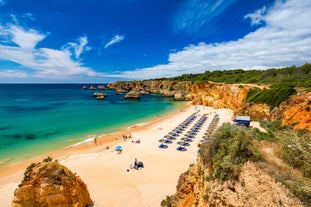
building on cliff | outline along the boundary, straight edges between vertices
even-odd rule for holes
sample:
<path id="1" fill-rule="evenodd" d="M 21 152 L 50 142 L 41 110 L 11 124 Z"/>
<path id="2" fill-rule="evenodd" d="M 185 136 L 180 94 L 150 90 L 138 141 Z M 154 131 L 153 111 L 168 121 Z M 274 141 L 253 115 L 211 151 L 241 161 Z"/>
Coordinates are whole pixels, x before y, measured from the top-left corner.
<path id="1" fill-rule="evenodd" d="M 238 125 L 247 126 L 247 128 L 250 124 L 250 116 L 238 116 L 232 121 Z"/>

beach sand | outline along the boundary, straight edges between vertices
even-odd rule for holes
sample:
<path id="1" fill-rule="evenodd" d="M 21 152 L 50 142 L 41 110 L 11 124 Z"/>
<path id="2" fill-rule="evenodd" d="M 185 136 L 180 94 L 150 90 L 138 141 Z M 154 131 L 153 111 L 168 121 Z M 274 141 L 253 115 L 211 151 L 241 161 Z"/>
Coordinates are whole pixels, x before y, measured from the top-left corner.
<path id="1" fill-rule="evenodd" d="M 191 105 L 177 112 L 171 114 L 167 116 L 159 117 L 152 121 L 141 125 L 130 127 L 122 131 L 99 138 L 95 141 L 85 143 L 43 156 L 26 161 L 13 166 L 6 167 L 0 169 L 0 202 L 2 206 L 10 206 L 14 191 L 22 179 L 25 168 L 32 162 L 37 162 L 42 160 L 45 156 L 50 156 L 57 160 L 79 176 L 86 183 L 95 207 L 133 206 L 134 207 L 159 207 L 162 200 L 167 196 L 175 193 L 179 175 L 187 170 L 190 164 L 196 162 L 198 146 L 197 146 L 212 119 L 215 114 L 218 114 L 220 119 L 218 126 L 225 122 L 231 122 L 233 114 L 231 109 L 215 109 L 208 107 L 201 106 L 197 107 Z M 198 116 L 190 126 L 188 126 L 184 133 L 165 149 L 160 149 L 158 140 L 161 139 L 192 114 L 199 108 Z M 181 137 L 194 125 L 203 114 L 207 114 L 209 117 L 186 151 L 181 152 L 176 150 Z M 145 167 L 140 170 L 131 169 L 128 171 L 130 165 L 134 163 L 135 158 L 144 163 Z M 118 154 L 114 147 L 117 145 L 121 145 L 123 149 L 122 153 Z M 123 140 L 122 135 L 131 135 L 132 139 Z M 140 144 L 131 141 L 141 140 Z"/>

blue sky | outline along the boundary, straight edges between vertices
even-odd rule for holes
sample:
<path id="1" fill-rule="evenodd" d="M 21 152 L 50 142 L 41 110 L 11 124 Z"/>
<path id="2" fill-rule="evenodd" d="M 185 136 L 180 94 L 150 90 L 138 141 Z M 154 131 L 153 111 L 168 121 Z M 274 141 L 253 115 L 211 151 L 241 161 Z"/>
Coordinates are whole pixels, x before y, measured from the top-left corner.
<path id="1" fill-rule="evenodd" d="M 175 76 L 187 73 L 198 73 L 206 71 L 230 69 L 260 69 L 275 68 L 294 65 L 301 65 L 311 61 L 311 0 L 305 0 L 156 0 L 44 0 L 0 0 L 0 83 L 33 83 L 111 82 L 117 80 L 133 80 Z"/>

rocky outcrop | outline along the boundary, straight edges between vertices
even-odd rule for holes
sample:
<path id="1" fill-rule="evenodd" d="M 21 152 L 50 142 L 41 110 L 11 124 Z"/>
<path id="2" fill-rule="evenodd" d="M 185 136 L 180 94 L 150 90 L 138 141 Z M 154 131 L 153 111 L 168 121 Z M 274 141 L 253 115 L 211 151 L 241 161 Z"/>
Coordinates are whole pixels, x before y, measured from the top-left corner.
<path id="1" fill-rule="evenodd" d="M 274 108 L 271 113 L 271 119 L 274 120 L 282 120 L 282 124 L 285 125 L 292 125 L 295 130 L 299 130 L 306 129 L 310 131 L 311 131 L 311 92 L 300 92 L 299 94 L 291 96 L 290 98 L 285 101 L 281 103 L 279 107 Z"/>
<path id="2" fill-rule="evenodd" d="M 126 99 L 140 99 L 141 97 L 141 95 L 139 91 L 137 91 L 133 90 L 129 92 L 123 97 Z"/>
<path id="3" fill-rule="evenodd" d="M 69 207 L 85 207 L 93 205 L 88 191 L 87 187 L 81 179 L 75 175 L 67 168 L 63 166 L 56 162 L 49 161 L 37 164 L 33 164 L 26 169 L 24 179 L 14 193 L 14 196 L 11 207 L 52 207 L 56 206 Z"/>
<path id="4" fill-rule="evenodd" d="M 195 104 L 199 104 L 216 108 L 229 108 L 235 110 L 236 110 L 245 103 L 248 91 L 248 89 L 246 88 L 235 85 L 207 82 L 209 83 L 200 84 L 196 84 L 191 87 L 192 101 Z"/>
<path id="5" fill-rule="evenodd" d="M 248 162 L 243 166 L 239 178 L 235 181 L 226 181 L 222 183 L 215 181 L 207 181 L 205 177 L 209 174 L 203 167 L 201 163 L 199 163 L 190 167 L 188 171 L 182 174 L 179 179 L 177 187 L 177 191 L 174 195 L 169 197 L 166 202 L 170 204 L 173 207 L 232 207 L 255 206 L 288 206 L 286 207 L 294 206 L 298 207 L 303 205 L 298 199 L 294 198 L 292 194 L 280 183 L 275 181 L 272 177 L 257 167 L 254 163 Z"/>
<path id="6" fill-rule="evenodd" d="M 164 80 L 160 81 L 154 80 L 147 80 L 145 81 L 129 81 L 131 82 L 121 81 L 115 82 L 108 85 L 108 88 L 112 90 L 116 90 L 117 93 L 121 91 L 123 92 L 126 91 L 140 91 L 141 96 L 142 95 L 149 95 L 150 93 L 161 94 L 162 96 L 169 97 L 173 97 L 177 100 L 190 100 L 189 92 L 192 84 L 190 82 L 184 81 L 174 81 Z"/>
<path id="7" fill-rule="evenodd" d="M 127 98 L 138 98 L 146 93 L 141 93 L 138 95 L 139 91 L 144 91 L 150 93 L 156 93 L 168 97 L 172 97 L 177 101 L 192 101 L 192 103 L 217 108 L 229 108 L 233 110 L 235 115 L 249 115 L 252 120 L 260 120 L 264 119 L 281 120 L 284 125 L 290 125 L 294 126 L 294 129 L 307 129 L 311 132 L 311 102 L 310 93 L 302 92 L 300 94 L 293 96 L 276 108 L 271 112 L 268 105 L 260 103 L 247 103 L 246 100 L 249 89 L 254 88 L 262 89 L 268 86 L 260 86 L 253 84 L 228 84 L 211 82 L 201 83 L 200 84 L 187 81 L 155 80 L 147 80 L 145 81 L 129 81 L 131 82 L 122 81 L 109 84 L 107 88 L 118 91 L 130 91 L 126 97 Z"/>
<path id="8" fill-rule="evenodd" d="M 98 100 L 104 100 L 104 99 L 107 95 L 108 94 L 100 92 L 96 92 L 92 95 Z"/>
<path id="9" fill-rule="evenodd" d="M 100 90 L 106 90 L 107 89 L 105 85 L 98 85 L 97 89 Z"/>
<path id="10" fill-rule="evenodd" d="M 266 120 L 270 119 L 270 108 L 267 104 L 259 103 L 245 103 L 237 109 L 234 113 L 236 115 L 246 115 L 250 116 L 252 120 L 261 120 L 266 119 Z"/>

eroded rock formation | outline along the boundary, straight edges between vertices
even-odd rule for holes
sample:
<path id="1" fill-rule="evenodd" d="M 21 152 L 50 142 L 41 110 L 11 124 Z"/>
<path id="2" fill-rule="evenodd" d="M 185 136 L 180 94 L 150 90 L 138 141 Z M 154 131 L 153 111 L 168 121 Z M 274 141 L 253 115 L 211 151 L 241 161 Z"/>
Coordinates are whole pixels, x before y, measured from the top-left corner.
<path id="1" fill-rule="evenodd" d="M 109 84 L 107 88 L 118 91 L 130 91 L 126 97 L 131 97 L 136 98 L 145 93 L 138 93 L 141 91 L 145 91 L 149 93 L 155 93 L 174 98 L 174 100 L 183 101 L 192 101 L 192 103 L 217 108 L 229 108 L 233 110 L 235 115 L 250 115 L 252 120 L 260 120 L 264 119 L 281 120 L 284 125 L 293 125 L 295 129 L 307 129 L 311 132 L 311 93 L 302 92 L 297 95 L 292 96 L 271 112 L 268 105 L 260 103 L 247 103 L 246 100 L 248 92 L 250 88 L 263 88 L 263 86 L 258 86 L 254 84 L 229 84 L 209 82 L 199 84 L 186 81 L 156 80 L 149 80 L 145 81 L 132 81 L 128 82 L 124 81 L 116 82 Z"/>
<path id="2" fill-rule="evenodd" d="M 176 193 L 168 198 L 168 203 L 173 207 L 233 207 L 256 206 L 288 206 L 286 207 L 294 206 L 298 207 L 303 205 L 298 199 L 294 198 L 292 194 L 280 183 L 275 181 L 272 177 L 258 168 L 255 164 L 248 162 L 244 165 L 237 181 L 226 181 L 223 183 L 216 181 L 206 181 L 207 172 L 200 162 L 199 163 L 190 167 L 187 172 L 181 174 L 178 183 Z"/>
<path id="3" fill-rule="evenodd" d="M 292 125 L 295 130 L 298 130 L 307 129 L 311 132 L 311 92 L 302 92 L 300 93 L 292 96 L 288 99 L 280 104 L 280 106 L 273 109 L 271 113 L 271 119 L 274 120 L 282 120 L 282 124 L 287 125 Z"/>
<path id="4" fill-rule="evenodd" d="M 129 99 L 140 99 L 141 97 L 141 95 L 139 91 L 131 90 L 133 91 L 128 92 L 124 97 L 124 98 Z"/>
<path id="5" fill-rule="evenodd" d="M 58 206 L 65 207 L 85 207 L 92 206 L 92 202 L 86 185 L 80 178 L 76 176 L 67 168 L 63 166 L 56 162 L 48 161 L 50 162 L 44 162 L 37 164 L 33 164 L 26 169 L 24 179 L 14 193 L 14 196 L 11 207 L 54 207 Z"/>

